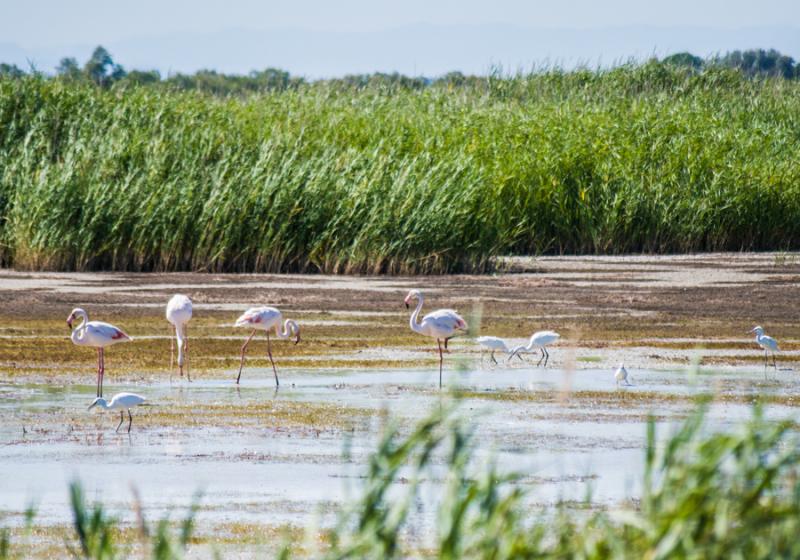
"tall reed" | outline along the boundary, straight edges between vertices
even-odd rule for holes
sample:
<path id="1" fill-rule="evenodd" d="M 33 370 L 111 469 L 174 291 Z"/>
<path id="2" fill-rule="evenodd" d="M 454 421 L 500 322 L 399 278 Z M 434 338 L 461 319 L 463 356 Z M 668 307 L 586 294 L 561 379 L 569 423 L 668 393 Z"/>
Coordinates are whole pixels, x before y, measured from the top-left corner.
<path id="1" fill-rule="evenodd" d="M 466 86 L 341 88 L 322 83 L 244 98 L 223 98 L 146 86 L 102 90 L 92 86 L 34 77 L 0 80 L 0 263 L 23 269 L 386 272 L 486 271 L 495 256 L 506 254 L 663 252 L 727 250 L 797 249 L 800 242 L 800 83 L 781 80 L 750 80 L 731 70 L 712 69 L 699 74 L 655 63 L 595 71 L 550 69 L 524 76 L 494 75 Z"/>

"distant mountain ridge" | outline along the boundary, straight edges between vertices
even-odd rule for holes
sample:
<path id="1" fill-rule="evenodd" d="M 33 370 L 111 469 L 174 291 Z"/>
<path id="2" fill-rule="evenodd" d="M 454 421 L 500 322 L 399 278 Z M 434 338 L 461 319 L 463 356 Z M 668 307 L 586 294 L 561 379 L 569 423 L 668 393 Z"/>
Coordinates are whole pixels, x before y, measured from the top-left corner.
<path id="1" fill-rule="evenodd" d="M 447 26 L 416 24 L 375 32 L 333 32 L 283 28 L 266 30 L 234 29 L 211 33 L 182 33 L 144 37 L 105 44 L 116 60 L 127 69 L 158 69 L 163 75 L 207 68 L 229 73 L 243 73 L 268 67 L 278 67 L 309 78 L 333 77 L 346 74 L 396 71 L 408 75 L 436 76 L 455 70 L 473 74 L 486 74 L 493 65 L 500 65 L 507 71 L 528 70 L 535 64 L 557 64 L 569 68 L 581 64 L 594 66 L 685 51 L 704 56 L 736 49 L 773 48 L 800 60 L 800 27 L 752 27 L 736 29 L 693 27 L 626 26 L 591 29 L 535 29 L 503 25 Z M 88 58 L 96 44 L 75 44 L 36 49 L 0 42 L 0 62 L 14 63 L 26 69 L 31 62 L 40 70 L 51 73 L 62 57 L 74 55 L 81 63 Z"/>

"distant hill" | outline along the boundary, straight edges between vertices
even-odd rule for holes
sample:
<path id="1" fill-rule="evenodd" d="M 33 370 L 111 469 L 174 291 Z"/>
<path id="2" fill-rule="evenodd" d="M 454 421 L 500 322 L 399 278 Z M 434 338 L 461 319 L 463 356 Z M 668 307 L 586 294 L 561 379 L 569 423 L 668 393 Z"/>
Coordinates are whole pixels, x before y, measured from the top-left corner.
<path id="1" fill-rule="evenodd" d="M 595 29 L 529 29 L 507 25 L 441 26 L 420 24 L 376 32 L 324 32 L 295 29 L 276 29 L 265 31 L 237 29 L 214 33 L 189 33 L 143 37 L 104 45 L 125 68 L 158 69 L 165 75 L 171 72 L 193 72 L 204 67 L 230 73 L 244 73 L 254 69 L 277 67 L 312 78 L 338 76 L 349 73 L 400 72 L 409 75 L 436 76 L 452 70 L 484 74 L 493 64 L 502 64 L 506 70 L 527 69 L 534 63 L 559 64 L 570 68 L 582 62 L 591 66 L 687 50 L 702 57 L 735 49 L 773 48 L 800 60 L 800 27 L 754 27 L 738 29 L 720 29 L 701 27 L 653 27 L 641 26 Z M 95 45 L 62 45 L 41 49 L 25 49 L 11 43 L 0 43 L 0 61 L 27 67 L 30 60 L 41 70 L 51 72 L 62 57 L 73 56 L 81 60 L 87 59 Z"/>

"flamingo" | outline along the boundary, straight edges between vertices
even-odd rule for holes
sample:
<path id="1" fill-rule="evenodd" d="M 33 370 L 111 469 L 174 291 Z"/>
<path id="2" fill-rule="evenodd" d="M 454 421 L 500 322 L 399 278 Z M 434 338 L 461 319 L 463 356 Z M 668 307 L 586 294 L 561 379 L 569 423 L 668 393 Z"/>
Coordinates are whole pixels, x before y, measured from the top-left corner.
<path id="1" fill-rule="evenodd" d="M 527 346 L 519 346 L 513 349 L 508 359 L 510 361 L 514 355 L 517 355 L 522 352 L 532 352 L 537 346 L 542 352 L 542 356 L 537 364 L 537 368 L 544 359 L 544 367 L 546 367 L 549 358 L 549 354 L 546 349 L 547 345 L 552 344 L 559 340 L 560 336 L 559 334 L 553 331 L 538 331 L 532 335 Z"/>
<path id="2" fill-rule="evenodd" d="M 281 312 L 277 308 L 265 306 L 261 307 L 250 308 L 236 320 L 235 326 L 245 326 L 254 329 L 241 349 L 241 358 L 239 371 L 235 383 L 239 384 L 246 348 L 258 330 L 267 331 L 268 353 L 273 370 L 277 387 L 279 387 L 278 375 L 271 351 L 271 343 L 268 329 L 274 328 L 276 336 L 281 339 L 288 339 L 295 335 L 295 344 L 300 342 L 300 327 L 295 321 L 287 319 L 283 324 L 283 331 L 280 330 L 282 318 Z"/>
<path id="3" fill-rule="evenodd" d="M 124 411 L 127 410 L 129 418 L 129 422 L 128 433 L 130 433 L 132 424 L 132 417 L 130 409 L 145 402 L 145 398 L 136 394 L 126 392 L 122 392 L 113 396 L 110 402 L 101 397 L 97 397 L 88 408 L 90 411 L 94 406 L 99 406 L 106 410 L 121 409 L 121 419 L 115 431 L 118 431 L 124 421 Z"/>
<path id="4" fill-rule="evenodd" d="M 768 352 L 772 353 L 773 361 L 773 365 L 777 371 L 777 367 L 775 357 L 775 352 L 779 351 L 777 340 L 764 334 L 764 330 L 761 326 L 757 326 L 748 332 L 756 334 L 755 341 L 765 352 L 765 372 L 768 365 Z"/>
<path id="5" fill-rule="evenodd" d="M 108 323 L 97 321 L 89 321 L 87 312 L 81 308 L 74 308 L 67 320 L 67 324 L 71 330 L 73 322 L 78 318 L 82 319 L 81 323 L 72 330 L 71 337 L 73 344 L 80 346 L 90 346 L 98 349 L 97 392 L 97 397 L 102 397 L 102 388 L 104 373 L 104 348 L 120 342 L 127 342 L 133 339 L 117 327 Z"/>
<path id="6" fill-rule="evenodd" d="M 511 351 L 503 340 L 497 337 L 489 336 L 481 336 L 476 339 L 476 342 L 482 347 L 481 352 L 481 361 L 483 358 L 483 354 L 484 348 L 491 351 L 490 358 L 496 366 L 498 363 L 494 355 L 496 351 L 500 351 L 509 354 Z M 518 358 L 522 360 L 521 356 L 517 354 Z"/>
<path id="7" fill-rule="evenodd" d="M 616 371 L 614 375 L 615 381 L 618 388 L 621 382 L 626 386 L 630 386 L 631 385 L 628 380 L 628 374 L 623 362 Z"/>
<path id="8" fill-rule="evenodd" d="M 178 356 L 177 361 L 181 377 L 183 376 L 183 369 L 185 357 L 188 352 L 187 323 L 192 317 L 192 302 L 186 295 L 176 294 L 169 301 L 166 308 L 166 318 L 168 322 L 172 324 L 178 347 Z M 171 346 L 170 379 L 172 375 L 175 340 L 171 338 Z M 189 369 L 187 364 L 186 372 L 188 381 L 191 381 L 189 373 Z"/>
<path id="9" fill-rule="evenodd" d="M 412 289 L 404 299 L 406 309 L 410 307 L 410 300 L 417 298 L 417 308 L 412 312 L 409 323 L 412 331 L 429 337 L 436 338 L 440 357 L 439 370 L 439 387 L 442 388 L 442 378 L 443 356 L 441 342 L 443 338 L 445 350 L 449 340 L 458 334 L 457 331 L 467 329 L 467 324 L 457 312 L 451 309 L 440 309 L 427 314 L 422 319 L 421 323 L 417 323 L 418 316 L 423 306 L 424 300 L 422 293 L 418 290 Z"/>

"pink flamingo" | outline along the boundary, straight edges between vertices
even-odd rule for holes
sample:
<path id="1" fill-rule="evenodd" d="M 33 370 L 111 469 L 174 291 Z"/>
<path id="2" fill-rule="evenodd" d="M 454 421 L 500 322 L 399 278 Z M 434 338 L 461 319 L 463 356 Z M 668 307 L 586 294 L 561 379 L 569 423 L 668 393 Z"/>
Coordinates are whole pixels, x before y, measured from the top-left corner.
<path id="1" fill-rule="evenodd" d="M 422 309 L 424 300 L 422 294 L 419 290 L 414 289 L 409 292 L 404 301 L 406 308 L 409 308 L 411 299 L 416 298 L 418 302 L 415 310 L 410 317 L 410 327 L 413 331 L 429 337 L 436 338 L 440 356 L 439 373 L 439 387 L 442 388 L 442 377 L 443 357 L 441 340 L 444 339 L 444 348 L 447 349 L 448 341 L 456 335 L 458 330 L 467 330 L 467 324 L 457 312 L 451 309 L 440 309 L 423 316 L 421 323 L 417 323 L 418 316 Z"/>
<path id="2" fill-rule="evenodd" d="M 267 333 L 268 353 L 273 370 L 277 387 L 279 387 L 278 375 L 271 351 L 271 344 L 269 330 L 274 328 L 276 336 L 281 339 L 288 339 L 295 335 L 295 344 L 300 343 L 300 327 L 294 320 L 286 320 L 281 331 L 282 313 L 274 307 L 264 307 L 250 308 L 236 320 L 235 326 L 243 326 L 252 328 L 253 330 L 241 349 L 241 357 L 240 366 L 236 381 L 239 385 L 246 348 L 259 329 Z"/>
<path id="3" fill-rule="evenodd" d="M 172 324 L 177 341 L 178 349 L 178 356 L 177 360 L 181 378 L 183 375 L 183 370 L 185 357 L 188 353 L 188 347 L 187 324 L 192 317 L 192 302 L 186 295 L 176 294 L 169 301 L 166 308 L 166 319 Z M 175 340 L 171 338 L 171 347 L 170 380 L 172 375 Z M 191 381 L 187 364 L 186 371 L 188 380 Z"/>
<path id="4" fill-rule="evenodd" d="M 98 349 L 97 392 L 97 397 L 102 397 L 102 389 L 104 373 L 104 348 L 120 342 L 127 342 L 133 340 L 124 332 L 115 326 L 104 322 L 88 320 L 88 314 L 82 308 L 74 308 L 67 320 L 67 324 L 71 330 L 73 322 L 78 318 L 82 319 L 81 323 L 71 331 L 71 341 L 77 346 L 90 346 Z"/>

